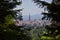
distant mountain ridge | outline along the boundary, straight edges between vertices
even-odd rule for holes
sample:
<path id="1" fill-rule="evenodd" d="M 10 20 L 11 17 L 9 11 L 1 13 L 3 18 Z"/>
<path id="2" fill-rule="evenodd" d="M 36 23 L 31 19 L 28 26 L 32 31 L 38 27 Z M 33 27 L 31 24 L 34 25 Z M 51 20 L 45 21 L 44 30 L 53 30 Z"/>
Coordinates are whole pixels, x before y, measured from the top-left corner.
<path id="1" fill-rule="evenodd" d="M 31 20 L 37 19 L 41 19 L 42 17 L 42 15 L 40 14 L 36 14 L 34 15 L 30 15 L 31 16 Z M 25 15 L 23 16 L 23 20 L 29 20 L 29 15 Z"/>

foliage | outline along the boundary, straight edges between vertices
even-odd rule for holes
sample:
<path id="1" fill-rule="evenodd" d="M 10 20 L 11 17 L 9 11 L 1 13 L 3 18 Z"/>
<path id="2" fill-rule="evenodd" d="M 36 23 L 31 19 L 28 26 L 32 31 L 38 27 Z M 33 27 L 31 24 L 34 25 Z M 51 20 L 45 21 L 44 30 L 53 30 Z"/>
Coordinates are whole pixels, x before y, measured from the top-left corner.
<path id="1" fill-rule="evenodd" d="M 14 21 L 13 20 L 14 16 L 17 12 L 21 11 L 21 9 L 17 10 L 12 10 L 17 6 L 15 5 L 20 5 L 21 3 L 21 1 L 19 0 L 20 1 L 16 0 L 0 0 L 0 40 L 30 40 L 30 38 L 27 34 L 23 34 L 25 33 L 25 30 L 21 30 L 20 25 L 19 27 L 15 25 L 14 26 Z M 21 27 L 22 27 L 22 26 L 21 25 Z"/>
<path id="2" fill-rule="evenodd" d="M 52 0 L 52 2 L 50 3 L 45 1 L 39 0 L 34 0 L 34 3 L 38 3 L 36 4 L 38 5 L 43 8 L 44 8 L 44 12 L 45 11 L 47 10 L 48 12 L 47 13 L 45 12 L 41 13 L 45 16 L 42 18 L 42 20 L 45 19 L 50 21 L 51 19 L 51 25 L 47 26 L 46 27 L 47 31 L 47 35 L 45 32 L 44 36 L 50 36 L 54 38 L 54 40 L 56 39 L 56 36 L 60 34 L 59 29 L 60 31 L 60 18 L 59 20 L 60 14 L 60 0 Z M 57 33 L 56 31 L 57 29 Z M 59 40 L 59 39 L 58 38 L 58 40 Z"/>
<path id="3" fill-rule="evenodd" d="M 30 30 L 30 34 L 31 34 L 32 40 L 41 40 L 41 37 L 43 35 L 43 30 L 44 32 L 46 31 L 44 27 L 39 25 L 35 27 L 35 26 L 32 26 L 32 29 Z M 34 27 L 34 28 L 33 27 Z"/>

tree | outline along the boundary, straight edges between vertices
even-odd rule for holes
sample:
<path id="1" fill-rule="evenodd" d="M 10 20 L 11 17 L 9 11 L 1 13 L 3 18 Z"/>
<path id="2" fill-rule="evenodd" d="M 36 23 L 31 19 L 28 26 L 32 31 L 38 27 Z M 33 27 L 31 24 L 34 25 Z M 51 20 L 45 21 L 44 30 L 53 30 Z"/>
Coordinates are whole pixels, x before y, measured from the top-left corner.
<path id="1" fill-rule="evenodd" d="M 51 36 L 55 37 L 60 34 L 59 30 L 60 28 L 60 18 L 59 20 L 60 14 L 60 0 L 52 0 L 52 2 L 50 3 L 45 1 L 39 0 L 34 0 L 34 3 L 37 3 L 40 7 L 45 8 L 43 9 L 49 11 L 47 13 L 45 12 L 41 13 L 45 16 L 41 19 L 44 19 L 51 20 L 51 25 L 50 26 L 46 26 L 47 31 L 48 30 L 47 34 L 44 35 L 49 36 L 53 37 Z M 50 33 L 50 31 L 51 31 L 51 32 Z"/>
<path id="2" fill-rule="evenodd" d="M 19 0 L 20 1 L 16 0 L 0 0 L 0 40 L 29 40 L 31 38 L 29 37 L 25 34 L 24 35 L 24 30 L 20 30 L 22 29 L 20 28 L 19 27 L 14 25 L 14 21 L 13 20 L 14 16 L 17 12 L 21 11 L 21 9 L 19 10 L 12 10 L 17 6 L 15 5 L 20 5 L 21 3 L 21 1 Z"/>
<path id="3" fill-rule="evenodd" d="M 19 19 L 20 21 L 24 19 L 21 17 L 23 17 L 21 12 L 18 12 L 15 16 L 15 20 Z"/>

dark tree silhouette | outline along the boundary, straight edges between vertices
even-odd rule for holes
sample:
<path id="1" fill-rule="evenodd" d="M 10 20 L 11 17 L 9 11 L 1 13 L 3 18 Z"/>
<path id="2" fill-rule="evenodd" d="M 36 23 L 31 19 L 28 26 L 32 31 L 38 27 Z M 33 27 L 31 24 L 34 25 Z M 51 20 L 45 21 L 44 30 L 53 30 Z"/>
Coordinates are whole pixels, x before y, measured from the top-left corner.
<path id="1" fill-rule="evenodd" d="M 52 0 L 52 2 L 50 3 L 45 1 L 39 0 L 34 0 L 34 3 L 38 3 L 36 4 L 38 5 L 42 8 L 46 7 L 45 8 L 46 11 L 47 9 L 48 13 L 45 12 L 41 13 L 45 16 L 41 19 L 44 20 L 45 19 L 50 20 L 51 18 L 51 23 L 53 23 L 49 26 L 46 26 L 47 31 L 48 30 L 48 34 L 45 34 L 45 35 L 53 37 L 52 36 L 56 37 L 54 36 L 58 36 L 56 35 L 60 34 L 59 29 L 60 31 L 60 0 Z M 50 30 L 51 32 L 50 34 L 49 32 Z M 57 29 L 57 33 L 56 31 Z"/>
<path id="2" fill-rule="evenodd" d="M 14 25 L 13 19 L 15 14 L 20 11 L 21 11 L 21 9 L 19 10 L 12 10 L 17 6 L 15 5 L 20 5 L 21 3 L 21 1 L 19 0 L 0 0 L 0 40 L 30 40 L 30 37 L 25 34 L 24 33 L 25 30 L 21 30 L 21 28 L 19 28 L 19 27 Z"/>

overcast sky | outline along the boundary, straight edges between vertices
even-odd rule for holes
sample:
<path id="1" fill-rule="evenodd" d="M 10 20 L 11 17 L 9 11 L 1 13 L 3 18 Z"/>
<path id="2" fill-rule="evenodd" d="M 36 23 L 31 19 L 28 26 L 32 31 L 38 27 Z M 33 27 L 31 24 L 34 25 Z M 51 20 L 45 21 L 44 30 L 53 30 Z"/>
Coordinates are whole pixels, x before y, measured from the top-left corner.
<path id="1" fill-rule="evenodd" d="M 17 6 L 17 9 L 22 8 L 23 8 L 22 13 L 22 15 L 30 15 L 28 14 L 33 15 L 35 15 L 40 14 L 41 17 L 41 13 L 43 10 L 42 8 L 38 8 L 40 7 L 36 5 L 33 1 L 34 0 L 22 0 L 22 4 L 19 6 Z M 50 2 L 50 0 L 47 0 L 47 2 Z"/>

